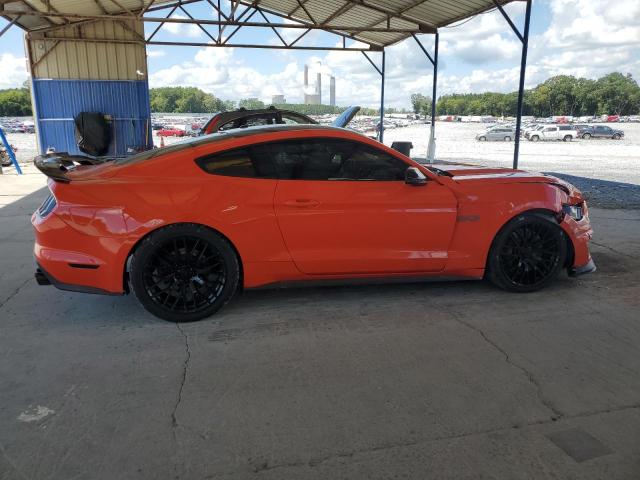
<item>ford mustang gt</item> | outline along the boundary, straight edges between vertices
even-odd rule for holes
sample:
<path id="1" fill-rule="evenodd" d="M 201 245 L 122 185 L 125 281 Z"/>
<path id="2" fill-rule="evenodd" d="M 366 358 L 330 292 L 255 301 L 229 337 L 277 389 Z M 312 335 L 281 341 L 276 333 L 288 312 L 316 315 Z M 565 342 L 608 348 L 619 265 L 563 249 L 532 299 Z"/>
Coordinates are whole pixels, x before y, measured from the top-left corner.
<path id="1" fill-rule="evenodd" d="M 294 282 L 431 277 L 488 280 L 499 287 L 512 292 L 530 292 L 546 286 L 563 270 L 574 276 L 596 270 L 587 246 L 592 234 L 586 204 L 580 192 L 571 185 L 551 176 L 507 169 L 495 169 L 458 165 L 424 166 L 374 140 L 348 130 L 314 125 L 278 125 L 234 130 L 199 137 L 123 159 L 100 162 L 87 157 L 53 153 L 35 158 L 36 166 L 49 177 L 50 195 L 33 215 L 37 282 L 66 290 L 119 295 L 133 292 L 148 312 L 170 321 L 188 321 L 206 318 L 227 303 L 239 289 Z"/>

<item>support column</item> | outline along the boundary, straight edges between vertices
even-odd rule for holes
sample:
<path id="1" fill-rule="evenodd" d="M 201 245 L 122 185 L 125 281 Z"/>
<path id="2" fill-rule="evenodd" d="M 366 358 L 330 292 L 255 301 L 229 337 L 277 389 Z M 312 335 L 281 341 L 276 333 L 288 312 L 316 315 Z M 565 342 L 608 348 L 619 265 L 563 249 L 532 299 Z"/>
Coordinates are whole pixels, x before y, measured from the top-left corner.
<path id="1" fill-rule="evenodd" d="M 384 49 L 382 52 L 381 79 L 381 95 L 380 118 L 379 140 L 382 144 L 384 137 L 384 117 L 385 95 L 385 60 L 386 52 Z"/>
<path id="2" fill-rule="evenodd" d="M 528 50 L 529 30 L 531 11 L 532 0 L 527 0 L 526 6 L 524 30 L 521 38 L 522 44 L 522 48 L 521 65 L 519 86 L 516 123 L 515 139 L 514 150 L 513 169 L 518 169 L 521 121 L 523 105 L 527 56 Z"/>
<path id="3" fill-rule="evenodd" d="M 430 135 L 427 153 L 427 159 L 428 163 L 433 163 L 435 159 L 435 123 L 436 113 L 437 91 L 438 60 L 439 50 L 439 33 L 436 31 L 435 38 L 435 51 L 433 61 L 433 76 L 432 95 L 431 118 L 431 124 Z"/>

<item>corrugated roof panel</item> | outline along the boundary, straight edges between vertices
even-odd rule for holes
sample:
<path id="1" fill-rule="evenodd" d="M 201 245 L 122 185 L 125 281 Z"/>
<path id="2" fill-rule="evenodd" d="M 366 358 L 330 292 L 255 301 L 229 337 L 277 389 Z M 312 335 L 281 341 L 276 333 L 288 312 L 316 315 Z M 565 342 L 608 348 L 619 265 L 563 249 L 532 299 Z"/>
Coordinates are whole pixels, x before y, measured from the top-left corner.
<path id="1" fill-rule="evenodd" d="M 320 24 L 330 19 L 326 28 L 331 31 L 331 26 L 362 28 L 387 28 L 387 24 L 393 29 L 414 29 L 422 32 L 445 26 L 494 8 L 493 0 L 251 0 L 238 0 L 245 6 L 257 5 L 287 17 L 292 17 L 308 24 L 311 20 L 304 10 L 309 12 L 314 21 Z M 72 14 L 91 15 L 124 12 L 113 2 L 99 2 L 83 0 L 56 0 L 55 3 L 48 0 L 30 0 L 30 5 L 42 12 L 46 12 L 49 5 L 59 12 Z M 386 46 L 397 42 L 409 36 L 412 32 L 376 32 L 363 31 L 351 33 L 353 37 L 374 44 Z M 45 26 L 47 21 L 33 16 L 27 16 L 16 22 L 28 31 Z M 134 12 L 140 10 L 149 0 L 117 0 L 126 9 Z M 22 0 L 14 0 L 4 4 L 5 11 L 24 11 L 26 7 Z M 155 0 L 154 5 L 170 4 L 173 0 Z M 61 22 L 59 18 L 53 17 L 49 20 L 54 23 Z M 516 0 L 499 0 L 502 5 Z M 4 14 L 11 19 L 15 16 Z"/>

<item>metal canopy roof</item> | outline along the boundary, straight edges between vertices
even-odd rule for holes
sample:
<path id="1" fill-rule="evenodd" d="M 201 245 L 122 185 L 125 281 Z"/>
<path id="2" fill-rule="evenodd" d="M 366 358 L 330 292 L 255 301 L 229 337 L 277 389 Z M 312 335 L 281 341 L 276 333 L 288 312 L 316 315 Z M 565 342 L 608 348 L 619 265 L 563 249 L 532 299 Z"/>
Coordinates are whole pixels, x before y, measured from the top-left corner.
<path id="1" fill-rule="evenodd" d="M 277 30 L 286 29 L 299 29 L 303 37 L 309 30 L 322 30 L 364 43 L 372 50 L 379 50 L 415 34 L 436 32 L 438 28 L 449 25 L 516 0 L 229 0 L 230 7 L 225 11 L 221 9 L 219 0 L 0 0 L 1 16 L 30 32 L 92 20 L 143 20 L 146 24 L 183 23 L 196 24 L 206 33 L 204 27 L 217 26 L 219 31 L 227 27 L 263 27 L 272 29 L 284 44 L 270 47 L 275 48 L 296 48 L 284 40 Z M 213 11 L 214 16 L 204 19 L 194 18 L 186 9 L 187 5 L 205 1 Z M 217 46 L 226 46 L 221 33 L 217 40 L 208 34 Z M 276 23 L 266 17 L 270 14 L 279 17 L 284 23 Z M 190 18 L 168 18 L 176 11 Z M 257 11 L 260 15 L 254 16 L 257 20 L 250 21 Z"/>

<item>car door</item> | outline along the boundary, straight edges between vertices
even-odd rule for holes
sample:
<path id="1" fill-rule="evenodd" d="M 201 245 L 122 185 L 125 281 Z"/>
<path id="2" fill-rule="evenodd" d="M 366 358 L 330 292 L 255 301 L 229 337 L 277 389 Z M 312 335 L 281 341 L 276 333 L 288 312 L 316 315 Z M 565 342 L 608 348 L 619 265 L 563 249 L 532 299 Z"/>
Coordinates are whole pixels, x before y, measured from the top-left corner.
<path id="1" fill-rule="evenodd" d="M 449 189 L 432 179 L 422 186 L 412 186 L 405 183 L 404 176 L 409 164 L 389 153 L 361 142 L 331 138 L 316 138 L 299 141 L 288 141 L 268 146 L 279 176 L 274 199 L 276 217 L 289 252 L 299 270 L 311 275 L 400 273 L 440 271 L 446 266 L 448 250 L 456 221 L 457 200 Z"/>
<path id="2" fill-rule="evenodd" d="M 548 140 L 552 140 L 557 139 L 557 127 L 545 127 L 542 133 L 544 139 Z"/>
<path id="3" fill-rule="evenodd" d="M 599 138 L 606 137 L 606 127 L 599 125 L 597 126 L 595 126 L 593 134 L 593 136 Z"/>

